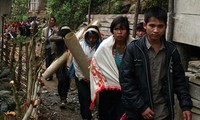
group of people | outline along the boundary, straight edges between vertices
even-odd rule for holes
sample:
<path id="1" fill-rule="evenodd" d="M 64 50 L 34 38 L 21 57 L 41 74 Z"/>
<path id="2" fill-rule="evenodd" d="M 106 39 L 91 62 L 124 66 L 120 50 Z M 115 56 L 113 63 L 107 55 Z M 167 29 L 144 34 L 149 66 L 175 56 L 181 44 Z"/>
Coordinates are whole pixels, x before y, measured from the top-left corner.
<path id="1" fill-rule="evenodd" d="M 98 110 L 99 120 L 174 120 L 174 93 L 176 93 L 183 115 L 184 120 L 191 120 L 192 101 L 189 93 L 188 84 L 185 78 L 184 70 L 181 63 L 180 56 L 177 49 L 173 43 L 169 42 L 165 39 L 165 35 L 167 24 L 167 12 L 160 8 L 155 6 L 148 9 L 144 14 L 144 23 L 137 26 L 138 30 L 138 37 L 135 39 L 130 36 L 129 23 L 128 18 L 123 16 L 119 16 L 114 19 L 113 20 L 110 27 L 111 36 L 104 40 L 101 39 L 100 31 L 97 26 L 92 26 L 88 27 L 80 44 L 85 54 L 90 62 L 90 79 L 87 80 L 75 59 L 73 59 L 72 64 L 75 70 L 75 79 L 77 87 L 80 106 L 80 110 L 83 120 L 91 120 L 92 118 L 91 110 L 94 105 L 98 105 Z M 62 40 L 64 36 L 72 30 L 68 27 L 60 27 L 60 29 L 56 28 L 55 25 L 56 19 L 51 16 L 48 28 L 44 28 L 42 36 L 46 43 L 45 50 L 46 68 L 52 63 L 52 55 L 54 52 L 51 47 L 56 43 L 57 49 L 55 53 L 59 57 L 67 48 Z M 67 92 L 68 92 L 70 76 L 67 72 L 67 67 L 64 66 L 55 73 L 58 79 L 58 92 L 61 100 L 66 102 Z M 54 31 L 58 31 L 58 38 L 54 39 L 50 37 L 54 34 Z M 61 108 L 65 108 L 62 101 Z M 51 76 L 48 80 L 52 80 Z"/>
<path id="2" fill-rule="evenodd" d="M 5 19 L 4 22 L 3 31 L 5 36 L 7 39 L 8 40 L 17 38 L 17 36 L 24 36 L 29 37 L 36 34 L 38 31 L 39 27 L 42 28 L 44 28 L 46 23 L 43 19 L 41 24 L 37 21 L 37 17 L 35 15 L 34 17 L 30 17 L 26 20 L 25 20 L 18 22 L 15 21 L 11 22 L 7 22 Z"/>

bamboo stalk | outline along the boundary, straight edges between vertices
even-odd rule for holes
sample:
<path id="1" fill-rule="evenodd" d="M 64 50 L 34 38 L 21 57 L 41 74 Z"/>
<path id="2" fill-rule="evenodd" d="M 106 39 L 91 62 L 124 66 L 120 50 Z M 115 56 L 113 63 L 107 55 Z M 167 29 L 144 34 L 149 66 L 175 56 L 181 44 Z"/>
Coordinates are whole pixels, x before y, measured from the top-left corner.
<path id="1" fill-rule="evenodd" d="M 63 55 L 54 61 L 46 70 L 42 75 L 44 79 L 47 79 L 49 77 L 59 69 L 57 68 L 60 68 L 66 61 L 67 59 L 68 61 L 68 55 L 69 57 L 68 53 L 69 54 L 66 50 L 65 54 L 64 52 Z"/>
<path id="2" fill-rule="evenodd" d="M 89 62 L 87 61 L 87 57 L 84 52 L 77 39 L 77 38 L 73 32 L 71 32 L 67 34 L 64 39 L 65 43 L 68 47 L 76 61 L 79 65 L 80 68 L 83 73 L 83 74 L 85 77 L 85 78 L 89 80 L 89 71 L 88 66 L 89 68 Z"/>

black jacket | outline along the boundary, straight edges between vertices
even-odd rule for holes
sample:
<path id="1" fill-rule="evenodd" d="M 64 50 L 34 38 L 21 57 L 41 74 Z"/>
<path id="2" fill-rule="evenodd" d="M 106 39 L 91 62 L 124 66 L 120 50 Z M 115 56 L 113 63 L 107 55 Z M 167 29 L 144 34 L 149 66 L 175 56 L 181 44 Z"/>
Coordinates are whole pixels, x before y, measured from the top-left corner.
<path id="1" fill-rule="evenodd" d="M 147 107 L 153 108 L 152 94 L 151 87 L 150 69 L 148 57 L 146 43 L 145 45 L 146 36 L 145 36 L 139 40 L 133 41 L 127 48 L 122 61 L 120 69 L 120 84 L 122 88 L 122 102 L 124 106 L 127 113 L 127 117 L 130 116 L 136 120 L 142 119 L 141 113 L 145 111 Z M 166 59 L 165 64 L 166 73 L 164 79 L 161 80 L 162 86 L 162 92 L 167 103 L 170 112 L 170 116 L 171 120 L 174 119 L 174 109 L 173 111 L 174 103 L 174 93 L 176 93 L 182 110 L 190 110 L 192 107 L 192 103 L 188 88 L 188 84 L 185 78 L 184 70 L 181 64 L 180 56 L 177 49 L 174 44 L 170 43 L 163 39 L 163 42 L 165 47 Z"/>

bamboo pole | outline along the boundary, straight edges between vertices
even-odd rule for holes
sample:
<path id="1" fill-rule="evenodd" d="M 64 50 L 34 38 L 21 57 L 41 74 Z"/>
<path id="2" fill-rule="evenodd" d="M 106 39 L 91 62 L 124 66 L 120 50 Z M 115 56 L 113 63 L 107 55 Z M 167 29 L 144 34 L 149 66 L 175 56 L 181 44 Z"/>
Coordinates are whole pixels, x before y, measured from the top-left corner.
<path id="1" fill-rule="evenodd" d="M 69 49 L 72 54 L 71 56 L 66 56 L 67 54 L 67 50 L 65 53 L 64 52 L 62 56 L 58 58 L 59 60 L 55 62 L 53 62 L 49 67 L 51 68 L 47 68 L 45 72 L 42 75 L 44 79 L 48 78 L 48 76 L 50 76 L 57 71 L 57 69 L 65 63 L 66 58 L 67 58 L 67 61 L 72 59 L 72 56 L 73 55 L 74 57 L 74 55 L 77 56 L 75 55 L 76 53 L 78 57 L 79 55 L 80 54 L 76 52 L 83 51 L 79 43 L 78 42 L 82 37 L 85 31 L 88 27 L 92 25 L 96 25 L 96 26 L 100 27 L 100 24 L 98 20 L 95 20 L 93 21 L 87 26 L 79 30 L 76 34 L 72 33 L 74 38 L 67 38 L 70 42 L 65 42 L 66 46 L 68 46 Z M 90 66 L 88 65 L 87 64 L 89 64 L 87 61 L 86 65 L 88 66 L 87 67 L 87 69 L 84 68 L 86 68 L 86 66 L 83 68 L 85 72 L 85 69 L 86 71 L 88 70 L 89 71 L 88 67 Z M 88 75 L 89 77 L 88 73 L 90 72 L 86 73 L 87 78 L 89 78 Z M 86 59 L 86 58 L 82 52 L 81 54 L 83 54 L 84 58 L 82 59 Z M 69 40 L 70 39 L 74 39 L 74 43 L 73 44 L 73 40 Z M 81 60 L 80 62 L 80 63 L 77 64 L 82 64 L 81 62 L 82 62 Z M 80 46 L 79 47 L 79 48 L 76 47 Z M 78 49 L 76 50 L 73 49 Z M 81 59 L 81 57 L 79 58 Z M 64 57 L 65 59 L 63 59 Z M 73 50 L 73 53 L 72 52 Z M 60 62 L 62 63 L 59 63 Z"/>
<path id="2" fill-rule="evenodd" d="M 80 68 L 83 73 L 83 74 L 85 77 L 85 78 L 89 80 L 89 62 L 87 61 L 87 57 L 84 52 L 77 39 L 76 35 L 72 32 L 71 32 L 67 34 L 64 39 L 65 43 L 68 47 L 76 61 L 79 65 Z"/>
<path id="3" fill-rule="evenodd" d="M 28 57 L 29 56 L 28 62 L 29 60 L 28 65 L 28 70 L 29 68 L 28 73 L 28 79 L 26 80 L 28 80 L 27 95 L 27 103 L 30 104 L 31 100 L 32 88 L 33 90 L 32 86 L 33 80 L 33 75 L 32 77 L 33 73 L 32 75 L 33 69 L 32 70 L 33 64 L 32 65 L 33 60 L 33 55 L 34 57 L 33 52 L 33 48 L 32 50 L 33 46 L 33 41 L 34 43 L 33 38 L 30 42 L 29 47 L 29 51 L 30 49 L 29 53 Z"/>
<path id="4" fill-rule="evenodd" d="M 99 20 L 93 20 L 90 24 L 85 27 L 82 28 L 77 32 L 75 34 L 78 40 L 81 40 L 85 31 L 86 31 L 88 27 L 92 25 L 97 25 L 95 26 L 100 27 L 100 23 Z"/>
<path id="5" fill-rule="evenodd" d="M 68 59 L 69 55 L 68 54 L 70 53 L 66 52 L 64 53 L 63 54 L 63 55 L 54 61 L 46 70 L 42 75 L 44 79 L 47 79 L 49 77 L 58 70 L 58 67 L 59 69 L 61 65 L 62 66 Z"/>

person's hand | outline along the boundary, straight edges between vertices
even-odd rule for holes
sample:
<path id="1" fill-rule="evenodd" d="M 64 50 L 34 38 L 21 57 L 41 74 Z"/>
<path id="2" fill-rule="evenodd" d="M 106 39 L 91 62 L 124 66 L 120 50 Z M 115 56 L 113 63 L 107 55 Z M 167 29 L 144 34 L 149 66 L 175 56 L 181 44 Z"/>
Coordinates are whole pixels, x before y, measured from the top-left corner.
<path id="1" fill-rule="evenodd" d="M 143 118 L 146 120 L 152 120 L 154 116 L 154 112 L 148 107 L 142 114 Z"/>
<path id="2" fill-rule="evenodd" d="M 188 111 L 183 111 L 183 116 L 184 120 L 191 120 L 192 116 L 191 111 L 190 111 L 186 110 Z"/>
<path id="3" fill-rule="evenodd" d="M 89 83 L 89 80 L 85 78 L 82 79 L 86 82 Z"/>

